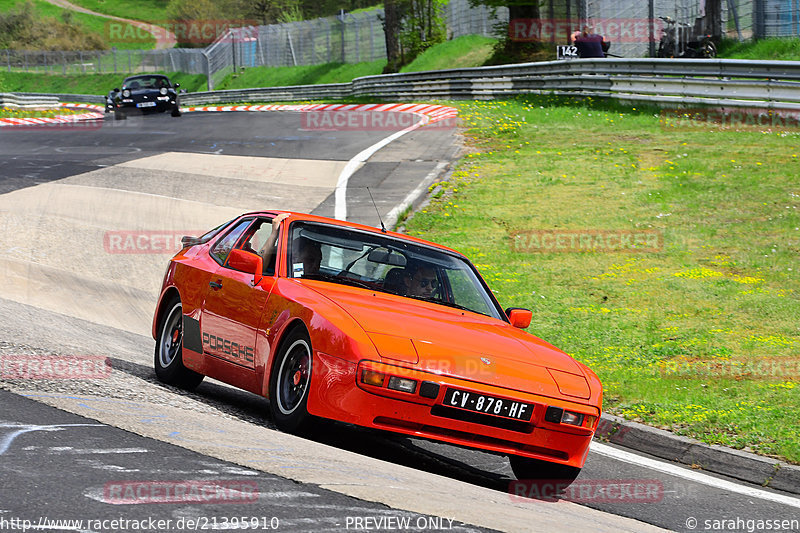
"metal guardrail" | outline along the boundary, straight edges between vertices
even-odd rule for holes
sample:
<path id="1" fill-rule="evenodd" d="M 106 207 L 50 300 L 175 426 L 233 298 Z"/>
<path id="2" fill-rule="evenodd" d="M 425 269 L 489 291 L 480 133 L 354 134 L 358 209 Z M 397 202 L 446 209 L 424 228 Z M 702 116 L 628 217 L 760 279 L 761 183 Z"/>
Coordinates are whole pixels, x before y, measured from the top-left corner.
<path id="1" fill-rule="evenodd" d="M 16 108 L 35 107 L 52 107 L 58 105 L 58 96 L 52 95 L 21 94 L 5 93 L 0 93 L 0 107 Z"/>
<path id="2" fill-rule="evenodd" d="M 18 97 L 23 94 L 24 96 L 42 99 L 47 98 L 52 99 L 54 104 L 58 104 L 58 102 L 70 102 L 89 103 L 101 105 L 105 105 L 105 95 L 99 95 L 73 94 L 63 93 L 16 93 Z"/>
<path id="3" fill-rule="evenodd" d="M 328 84 L 297 86 L 292 86 L 252 89 L 226 90 L 190 93 L 181 94 L 181 105 L 193 106 L 217 103 L 244 102 L 292 101 L 305 100 L 314 100 L 343 99 L 351 96 L 351 83 L 342 83 L 340 84 Z"/>
<path id="4" fill-rule="evenodd" d="M 486 100 L 533 93 L 602 97 L 637 103 L 645 102 L 663 106 L 681 107 L 699 105 L 764 109 L 800 110 L 800 61 L 783 61 L 647 59 L 609 59 L 559 61 L 371 76 L 356 78 L 350 83 L 217 91 L 184 94 L 181 98 L 183 105 L 221 103 L 320 100 L 362 97 L 400 101 L 447 99 L 467 99 Z M 92 98 L 92 102 L 102 101 L 102 97 L 59 95 L 62 100 L 87 101 L 79 98 Z"/>

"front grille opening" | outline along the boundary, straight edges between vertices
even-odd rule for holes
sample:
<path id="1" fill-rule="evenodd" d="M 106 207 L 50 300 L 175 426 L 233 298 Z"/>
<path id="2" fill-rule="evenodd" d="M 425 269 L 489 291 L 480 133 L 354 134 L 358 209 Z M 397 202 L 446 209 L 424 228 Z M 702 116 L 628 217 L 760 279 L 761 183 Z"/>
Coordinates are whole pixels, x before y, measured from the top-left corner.
<path id="1" fill-rule="evenodd" d="M 431 411 L 431 415 L 473 423 L 528 434 L 533 432 L 534 426 L 529 422 L 508 419 L 464 410 L 442 405 L 434 405 Z"/>
<path id="2" fill-rule="evenodd" d="M 495 449 L 504 448 L 503 452 L 515 450 L 537 454 L 541 456 L 554 458 L 566 461 L 570 455 L 563 451 L 540 447 L 473 433 L 397 419 L 386 417 L 376 417 L 373 422 L 377 425 L 400 431 L 411 431 L 432 438 L 449 438 L 491 447 Z"/>

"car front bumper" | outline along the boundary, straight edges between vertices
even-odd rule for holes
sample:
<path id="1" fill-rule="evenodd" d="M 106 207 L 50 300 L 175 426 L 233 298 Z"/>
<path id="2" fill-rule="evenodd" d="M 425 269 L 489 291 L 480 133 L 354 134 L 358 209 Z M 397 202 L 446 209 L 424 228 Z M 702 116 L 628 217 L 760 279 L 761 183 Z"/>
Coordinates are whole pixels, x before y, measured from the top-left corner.
<path id="1" fill-rule="evenodd" d="M 581 468 L 584 464 L 600 413 L 597 407 L 560 398 L 551 398 L 438 374 L 368 361 L 357 364 L 316 351 L 308 405 L 310 414 L 363 426 L 416 436 L 499 453 L 523 456 Z M 520 421 L 497 416 L 481 415 L 444 405 L 444 396 L 448 387 L 511 401 L 523 402 L 534 407 L 530 421 Z M 410 393 L 369 386 L 360 381 L 364 370 L 375 371 L 439 385 L 435 398 L 422 397 L 418 392 Z M 574 427 L 545 421 L 545 412 L 549 406 L 566 409 L 593 417 L 590 427 Z"/>

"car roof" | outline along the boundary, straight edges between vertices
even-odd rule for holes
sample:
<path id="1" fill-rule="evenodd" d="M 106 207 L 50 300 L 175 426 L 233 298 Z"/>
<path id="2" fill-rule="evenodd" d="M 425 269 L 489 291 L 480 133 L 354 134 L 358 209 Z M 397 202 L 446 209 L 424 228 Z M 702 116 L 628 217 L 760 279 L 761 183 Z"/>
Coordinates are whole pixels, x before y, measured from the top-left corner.
<path id="1" fill-rule="evenodd" d="M 123 83 L 134 80 L 144 79 L 161 78 L 169 81 L 169 78 L 167 76 L 158 74 L 145 74 L 141 75 L 132 76 L 128 77 L 123 80 Z"/>
<path id="2" fill-rule="evenodd" d="M 408 241 L 456 254 L 463 257 L 463 254 L 446 246 L 412 236 L 392 231 L 382 231 L 380 228 L 348 221 L 344 221 L 322 216 L 283 210 L 265 210 L 261 211 L 254 211 L 242 214 L 239 218 L 246 216 L 274 216 L 284 213 L 290 214 L 291 220 L 301 220 L 305 221 L 336 225 L 346 228 L 350 228 L 367 232 L 379 235 L 383 235 Z"/>

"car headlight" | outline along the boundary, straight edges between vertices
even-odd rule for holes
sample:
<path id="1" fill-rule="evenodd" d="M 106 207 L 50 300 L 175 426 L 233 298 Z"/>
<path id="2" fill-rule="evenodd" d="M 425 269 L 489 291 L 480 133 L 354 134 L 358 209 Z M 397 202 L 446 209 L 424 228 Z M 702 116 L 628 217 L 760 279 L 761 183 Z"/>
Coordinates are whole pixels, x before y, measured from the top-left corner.
<path id="1" fill-rule="evenodd" d="M 124 97 L 129 97 L 131 93 L 130 92 L 128 89 L 126 89 L 122 91 L 123 98 Z"/>
<path id="2" fill-rule="evenodd" d="M 167 88 L 162 87 L 160 90 L 160 94 L 162 95 L 166 95 L 168 91 Z"/>

